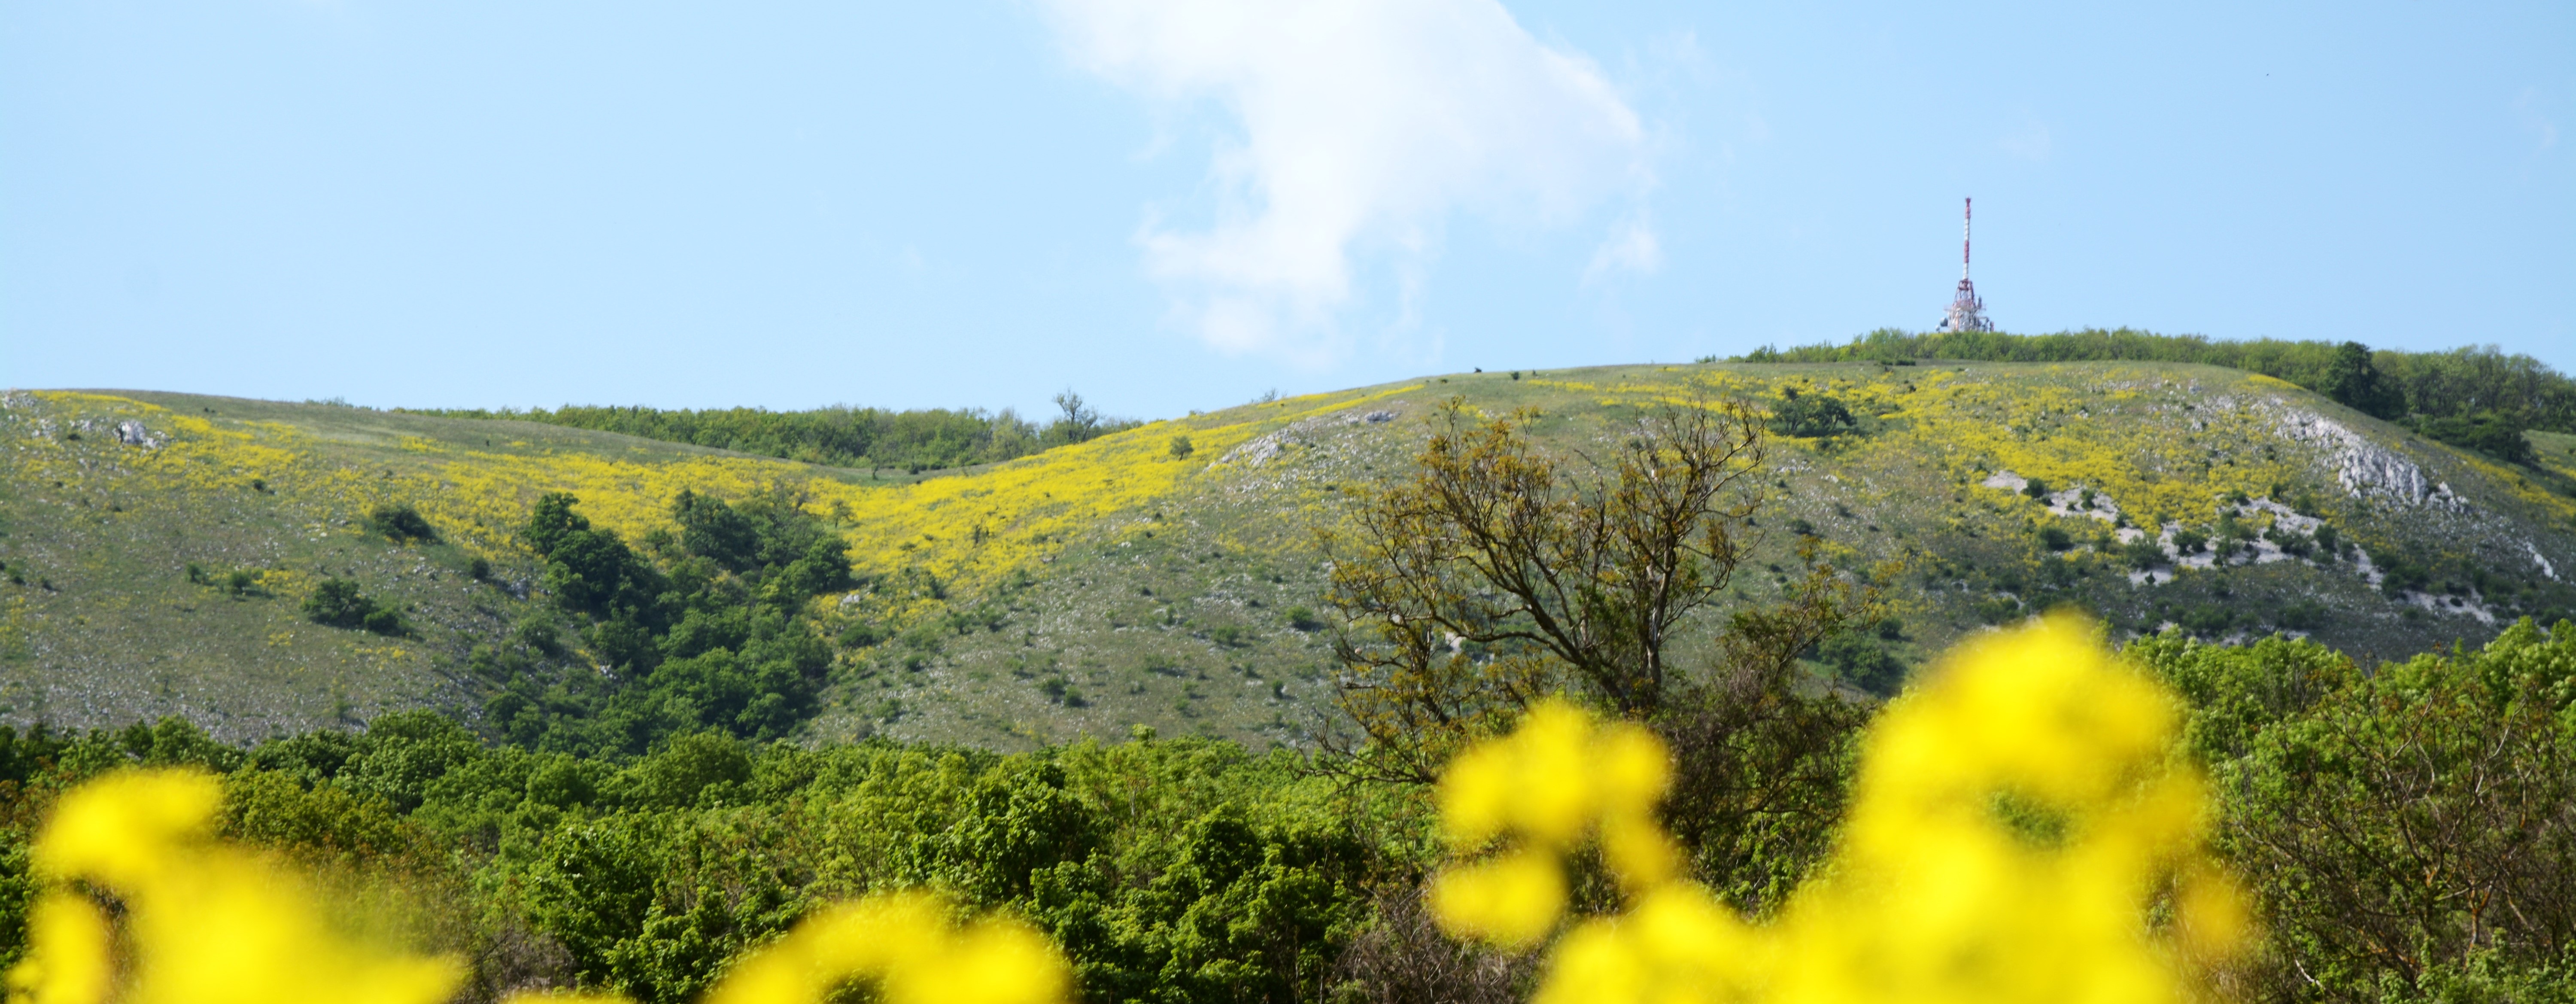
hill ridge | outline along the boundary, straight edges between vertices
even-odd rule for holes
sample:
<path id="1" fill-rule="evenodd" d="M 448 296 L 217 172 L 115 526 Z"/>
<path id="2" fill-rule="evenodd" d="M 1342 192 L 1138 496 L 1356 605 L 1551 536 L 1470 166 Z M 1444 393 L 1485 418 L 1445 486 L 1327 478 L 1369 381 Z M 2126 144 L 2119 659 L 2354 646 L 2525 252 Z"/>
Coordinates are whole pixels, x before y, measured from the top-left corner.
<path id="1" fill-rule="evenodd" d="M 1272 743 L 1302 742 L 1330 694 L 1329 618 L 1310 527 L 1340 518 L 1352 488 L 1402 472 L 1429 401 L 1455 395 L 1490 413 L 1537 407 L 1536 436 L 1563 447 L 1604 440 L 1644 408 L 1681 399 L 1692 385 L 1779 406 L 1792 388 L 1848 410 L 1848 429 L 1774 440 L 1766 540 L 1738 589 L 1758 602 L 1802 538 L 1853 559 L 1901 561 L 1899 618 L 1859 658 L 1914 665 L 1966 633 L 2063 603 L 2094 610 L 2123 638 L 2173 625 L 2218 640 L 2286 629 L 2371 657 L 2392 657 L 2576 607 L 2557 570 L 2576 558 L 2576 457 L 2555 434 L 2532 432 L 2541 459 L 2520 467 L 2427 439 L 2271 377 L 2188 363 L 1655 364 L 1437 376 L 1249 405 L 1154 423 L 989 466 L 922 477 L 825 467 L 573 428 L 158 393 L 14 392 L 0 399 L 0 534 L 0 610 L 0 721 L 90 727 L 179 713 L 235 739 L 435 705 L 475 720 L 490 685 L 467 666 L 478 646 L 573 662 L 599 657 L 579 617 L 559 658 L 521 640 L 552 613 L 541 569 L 518 535 L 538 494 L 570 490 L 602 528 L 655 555 L 680 489 L 741 501 L 775 493 L 846 540 L 859 587 L 817 599 L 810 615 L 831 644 L 829 682 L 805 734 L 820 738 L 883 734 L 1011 747 L 1146 726 Z M 324 578 L 347 578 L 411 612 L 419 636 L 398 641 L 309 623 L 296 606 Z M 370 507 L 413 504 L 443 542 L 395 542 L 367 528 Z M 190 580 L 188 566 L 249 573 L 248 593 Z M 166 442 L 147 450 L 104 430 L 136 419 Z M 1858 681 L 1869 667 L 1819 663 L 1820 679 Z"/>

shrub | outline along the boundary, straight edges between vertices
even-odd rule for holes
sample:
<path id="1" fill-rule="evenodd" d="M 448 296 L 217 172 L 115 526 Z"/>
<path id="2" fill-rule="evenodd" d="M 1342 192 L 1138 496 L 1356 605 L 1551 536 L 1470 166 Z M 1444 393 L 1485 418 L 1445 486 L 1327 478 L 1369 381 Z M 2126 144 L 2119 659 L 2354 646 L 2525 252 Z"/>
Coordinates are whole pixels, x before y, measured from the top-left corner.
<path id="1" fill-rule="evenodd" d="M 2197 553 L 2204 550 L 2209 538 L 2205 532 L 2189 529 L 2177 529 L 2172 536 L 2177 554 Z"/>
<path id="2" fill-rule="evenodd" d="M 489 561 L 482 557 L 478 556 L 471 559 L 468 566 L 469 576 L 476 581 L 487 581 L 491 578 L 492 568 Z"/>
<path id="3" fill-rule="evenodd" d="M 1173 460 L 1187 460 L 1196 450 L 1190 438 L 1185 434 L 1180 434 L 1172 437 L 1169 443 L 1168 451 Z"/>
<path id="4" fill-rule="evenodd" d="M 2201 606 L 2182 612 L 2175 621 L 2186 630 L 2195 634 L 2214 635 L 2227 631 L 2234 625 L 2235 619 L 2229 610 L 2217 606 Z"/>
<path id="5" fill-rule="evenodd" d="M 1829 396 L 1801 393 L 1795 388 L 1787 388 L 1781 405 L 1773 409 L 1771 427 L 1777 434 L 1806 438 L 1829 438 L 1857 431 L 1857 422 L 1843 403 Z"/>
<path id="6" fill-rule="evenodd" d="M 2073 546 L 2072 538 L 2063 528 L 2048 526 L 2040 529 L 2038 536 L 2043 546 L 2051 552 L 2060 552 L 2068 550 Z"/>
<path id="7" fill-rule="evenodd" d="M 1874 695 L 1883 697 L 1893 695 L 1901 685 L 1905 674 L 1903 665 L 1877 642 L 1859 633 L 1846 632 L 1833 635 L 1819 646 L 1818 658 L 1832 668 L 1838 679 Z"/>
<path id="8" fill-rule="evenodd" d="M 2286 605 L 2276 615 L 2276 624 L 2283 629 L 2301 631 L 2312 631 L 2323 626 L 2326 619 L 2326 611 L 2322 604 L 2314 601 L 2301 601 Z"/>
<path id="9" fill-rule="evenodd" d="M 303 604 L 303 612 L 311 621 L 328 626 L 364 630 L 383 635 L 400 636 L 409 632 L 398 610 L 364 595 L 355 581 L 330 578 L 321 582 Z"/>
<path id="10" fill-rule="evenodd" d="M 2052 490 L 2044 479 L 2033 477 L 2028 479 L 2021 493 L 2036 500 L 2045 500 Z"/>
<path id="11" fill-rule="evenodd" d="M 1300 605 L 1289 608 L 1285 613 L 1286 620 L 1290 627 L 1301 632 L 1311 632 L 1325 626 L 1316 617 L 1310 608 Z"/>
<path id="12" fill-rule="evenodd" d="M 2524 424 L 2509 415 L 2491 412 L 2469 417 L 2448 417 L 2417 422 L 2417 432 L 2449 445 L 2475 450 L 2513 464 L 2530 465 L 2534 463 L 2534 454 L 2526 437 Z"/>
<path id="13" fill-rule="evenodd" d="M 372 509 L 367 521 L 374 531 L 397 541 L 417 540 L 428 543 L 437 543 L 440 536 L 411 503 L 381 504 Z"/>

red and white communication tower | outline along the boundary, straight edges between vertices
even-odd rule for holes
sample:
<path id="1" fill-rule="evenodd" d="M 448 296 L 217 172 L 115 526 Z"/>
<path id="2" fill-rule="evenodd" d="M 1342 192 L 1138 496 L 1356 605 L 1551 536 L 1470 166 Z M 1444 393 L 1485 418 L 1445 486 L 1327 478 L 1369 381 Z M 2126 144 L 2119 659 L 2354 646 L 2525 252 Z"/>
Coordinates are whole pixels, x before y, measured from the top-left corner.
<path id="1" fill-rule="evenodd" d="M 1963 223 L 1962 276 L 1957 286 L 1953 301 L 1948 307 L 1944 318 L 1936 330 L 1943 331 L 1995 331 L 1993 322 L 1984 315 L 1982 302 L 1976 293 L 1969 275 L 1970 247 L 1970 228 L 1972 224 L 1972 199 L 1966 201 Z"/>

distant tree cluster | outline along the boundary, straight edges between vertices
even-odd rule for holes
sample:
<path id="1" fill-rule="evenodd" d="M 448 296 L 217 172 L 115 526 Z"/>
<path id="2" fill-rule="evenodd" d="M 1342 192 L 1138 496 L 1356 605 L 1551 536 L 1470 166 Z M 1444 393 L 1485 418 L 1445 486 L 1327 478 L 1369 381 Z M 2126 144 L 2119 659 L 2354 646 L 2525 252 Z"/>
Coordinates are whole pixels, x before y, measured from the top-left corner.
<path id="1" fill-rule="evenodd" d="M 637 548 L 578 513 L 575 496 L 557 492 L 541 498 L 521 536 L 544 562 L 542 581 L 556 609 L 522 622 L 511 645 L 478 647 L 469 658 L 473 671 L 501 688 L 485 709 L 490 720 L 508 741 L 533 748 L 602 753 L 638 753 L 674 735 L 710 728 L 756 741 L 781 738 L 812 715 L 832 652 L 803 607 L 808 599 L 852 584 L 843 540 L 781 495 L 759 496 L 736 503 L 683 490 L 671 507 L 680 532 L 656 531 Z M 569 659 L 556 616 L 569 616 L 583 657 Z"/>
<path id="2" fill-rule="evenodd" d="M 2170 336 L 2124 329 L 2021 335 L 1986 332 L 1913 333 L 1880 328 L 1843 345 L 1821 344 L 1783 350 L 1766 347 L 1736 359 L 1742 362 L 1907 362 L 1932 359 L 2001 362 L 2137 361 L 2210 364 L 2265 374 L 2326 395 L 2347 406 L 2382 419 L 2405 420 L 2424 435 L 2520 462 L 2528 456 L 2519 436 L 2525 428 L 2576 433 L 2576 381 L 2533 358 L 2487 346 L 2430 352 L 2372 349 L 2355 342 L 2294 341 L 2215 341 L 2198 336 Z"/>
<path id="3" fill-rule="evenodd" d="M 565 406 L 555 410 L 406 409 L 409 413 L 454 418 L 531 421 L 843 467 L 886 468 L 916 472 L 1005 461 L 1053 447 L 1081 442 L 1142 424 L 1134 420 L 1106 417 L 1069 389 L 1053 398 L 1061 413 L 1043 424 L 1020 417 L 1014 410 L 932 409 L 901 411 L 840 406 L 803 411 L 774 411 L 758 408 L 668 410 L 639 406 Z"/>

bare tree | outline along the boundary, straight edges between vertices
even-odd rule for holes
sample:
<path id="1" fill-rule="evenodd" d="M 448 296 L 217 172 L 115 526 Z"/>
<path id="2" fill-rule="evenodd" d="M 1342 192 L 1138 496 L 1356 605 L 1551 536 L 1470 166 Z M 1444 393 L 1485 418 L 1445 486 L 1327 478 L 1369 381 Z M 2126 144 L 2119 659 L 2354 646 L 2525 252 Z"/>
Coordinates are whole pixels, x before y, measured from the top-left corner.
<path id="1" fill-rule="evenodd" d="M 1365 493 L 1349 527 L 1324 533 L 1334 603 L 1346 617 L 1335 650 L 1346 670 L 1339 704 L 1361 736 L 1359 770 L 1384 779 L 1428 782 L 1460 744 L 1496 730 L 1539 696 L 1568 689 L 1619 716 L 1675 727 L 1673 697 L 1687 690 L 1696 709 L 1716 695 L 1792 687 L 1796 657 L 1874 598 L 1810 552 L 1810 577 L 1777 609 L 1738 611 L 1721 642 L 1727 663 L 1684 683 L 1668 661 L 1676 627 L 1724 593 L 1752 543 L 1765 465 L 1762 415 L 1747 403 L 1699 398 L 1653 410 L 1623 435 L 1606 458 L 1551 456 L 1528 438 L 1532 410 L 1485 420 L 1457 398 L 1441 404 L 1411 479 Z"/>

